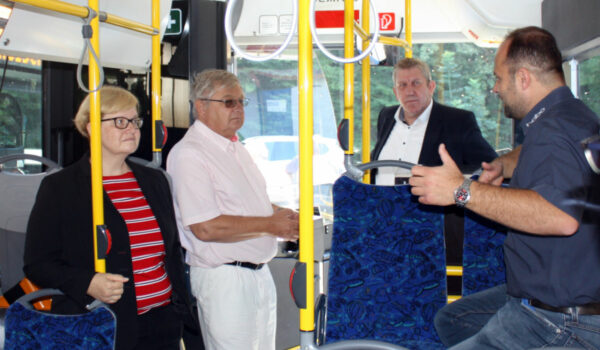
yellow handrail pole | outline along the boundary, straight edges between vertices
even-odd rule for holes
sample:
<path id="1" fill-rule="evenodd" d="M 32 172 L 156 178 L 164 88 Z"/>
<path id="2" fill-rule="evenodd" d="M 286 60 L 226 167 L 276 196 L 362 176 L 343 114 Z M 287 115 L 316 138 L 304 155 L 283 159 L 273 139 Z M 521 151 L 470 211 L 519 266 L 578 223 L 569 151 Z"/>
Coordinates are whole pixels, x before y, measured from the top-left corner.
<path id="1" fill-rule="evenodd" d="M 98 257 L 98 228 L 104 225 L 103 197 L 102 174 L 101 124 L 100 91 L 90 93 L 90 119 L 91 129 L 90 140 L 92 197 L 93 217 L 94 254 L 95 262 L 95 268 L 96 272 L 104 273 L 106 270 L 105 260 Z M 89 61 L 89 89 L 93 91 L 99 86 L 100 82 L 99 66 L 91 53 L 88 53 Z M 92 48 L 100 57 L 99 46 L 99 20 L 97 16 L 90 23 L 92 28 L 93 34 L 90 40 Z M 88 0 L 88 6 L 94 11 L 98 12 L 98 0 Z"/>
<path id="2" fill-rule="evenodd" d="M 409 48 L 407 48 L 405 53 L 405 57 L 410 58 L 412 58 L 413 53 L 412 48 L 412 19 L 411 0 L 405 0 L 405 16 L 406 22 L 405 35 L 406 41 L 408 44 Z"/>
<path id="3" fill-rule="evenodd" d="M 344 66 L 344 117 L 348 122 L 348 149 L 345 153 L 348 155 L 353 155 L 354 139 L 354 115 L 353 111 L 354 105 L 354 92 L 353 88 L 354 78 L 354 63 L 346 63 Z M 344 0 L 344 58 L 350 58 L 354 56 L 354 34 L 353 30 L 354 22 L 354 5 L 353 0 Z"/>
<path id="4" fill-rule="evenodd" d="M 152 37 L 152 56 L 151 73 L 152 79 L 151 83 L 152 95 L 152 146 L 153 152 L 156 159 L 160 158 L 162 146 L 157 145 L 157 121 L 161 121 L 161 66 L 160 43 L 160 36 L 157 34 Z M 160 0 L 152 0 L 152 26 L 159 29 L 160 23 Z M 160 167 L 160 161 L 156 164 Z"/>
<path id="5" fill-rule="evenodd" d="M 362 163 L 364 164 L 370 162 L 370 57 L 368 56 L 362 60 Z M 362 18 L 361 20 L 362 28 L 366 33 L 370 33 L 370 13 L 369 0 L 363 0 L 362 5 Z M 366 171 L 363 177 L 363 183 L 370 183 L 370 171 Z M 362 39 L 362 48 L 363 52 L 367 49 L 370 41 Z"/>
<path id="6" fill-rule="evenodd" d="M 20 3 L 50 10 L 83 18 L 87 18 L 89 12 L 87 7 L 76 5 L 58 0 L 13 0 L 13 2 Z M 100 12 L 97 7 L 93 10 L 100 15 L 100 21 L 139 32 L 152 35 L 158 32 L 157 27 L 149 26 L 145 24 L 126 19 L 115 15 L 109 14 L 104 11 Z"/>
<path id="7" fill-rule="evenodd" d="M 313 171 L 312 167 L 313 143 L 312 137 L 313 133 L 313 83 L 312 38 L 309 23 L 309 12 L 310 0 L 300 0 L 298 12 L 298 73 L 299 107 L 299 131 L 300 145 L 299 149 L 300 203 L 300 217 L 299 262 L 306 264 L 306 308 L 300 309 L 300 332 L 314 332 L 314 238 L 313 215 Z"/>

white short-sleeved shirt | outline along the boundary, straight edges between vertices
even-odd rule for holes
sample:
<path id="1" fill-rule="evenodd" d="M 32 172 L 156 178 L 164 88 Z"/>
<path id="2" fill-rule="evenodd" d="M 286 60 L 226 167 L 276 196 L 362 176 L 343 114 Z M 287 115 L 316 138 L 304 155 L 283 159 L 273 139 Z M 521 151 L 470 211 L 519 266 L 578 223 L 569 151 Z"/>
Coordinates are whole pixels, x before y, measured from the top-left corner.
<path id="1" fill-rule="evenodd" d="M 190 266 L 213 267 L 234 261 L 245 261 L 258 264 L 270 261 L 276 253 L 277 241 L 276 237 L 268 236 L 232 243 L 204 242 L 195 237 L 188 225 L 207 221 L 222 215 L 251 216 L 272 216 L 273 209 L 266 191 L 266 183 L 263 176 L 242 144 L 238 141 L 232 141 L 214 132 L 197 119 L 184 136 L 170 151 L 167 162 L 167 170 L 172 178 L 175 211 L 182 246 L 187 250 L 186 261 Z"/>

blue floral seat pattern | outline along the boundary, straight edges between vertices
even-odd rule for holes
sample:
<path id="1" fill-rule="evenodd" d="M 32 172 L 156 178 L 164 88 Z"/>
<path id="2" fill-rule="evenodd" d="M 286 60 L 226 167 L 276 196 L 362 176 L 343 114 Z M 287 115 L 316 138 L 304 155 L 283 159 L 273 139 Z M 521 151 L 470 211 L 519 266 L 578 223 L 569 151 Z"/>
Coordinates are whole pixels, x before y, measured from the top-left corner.
<path id="1" fill-rule="evenodd" d="M 116 326 L 114 315 L 104 306 L 85 314 L 79 315 L 53 315 L 27 309 L 21 303 L 17 302 L 11 305 L 7 312 L 5 327 L 6 333 L 4 350 L 86 350 L 90 349 L 101 350 L 108 350 L 114 348 Z"/>
<path id="2" fill-rule="evenodd" d="M 463 296 L 471 294 L 505 283 L 505 268 L 503 250 L 503 243 L 506 237 L 506 228 L 503 226 L 482 217 L 468 210 L 465 210 L 463 265 L 463 286 L 462 291 Z"/>
<path id="3" fill-rule="evenodd" d="M 410 193 L 410 186 L 377 186 L 362 184 L 342 175 L 335 183 L 333 189 L 334 211 L 334 223 L 329 276 L 329 288 L 326 335 L 327 342 L 346 339 L 371 339 L 389 342 L 413 349 L 443 349 L 433 326 L 433 318 L 437 311 L 446 304 L 447 295 L 446 290 L 445 257 L 443 231 L 443 213 L 441 209 L 420 205 Z"/>

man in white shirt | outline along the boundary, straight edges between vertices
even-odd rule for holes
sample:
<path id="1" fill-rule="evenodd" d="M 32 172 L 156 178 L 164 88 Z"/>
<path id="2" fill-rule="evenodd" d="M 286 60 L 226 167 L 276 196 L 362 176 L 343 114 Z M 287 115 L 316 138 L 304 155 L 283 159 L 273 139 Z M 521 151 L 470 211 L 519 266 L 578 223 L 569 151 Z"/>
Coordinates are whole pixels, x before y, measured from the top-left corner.
<path id="1" fill-rule="evenodd" d="M 435 102 L 432 97 L 437 84 L 432 80 L 430 69 L 426 63 L 414 58 L 406 58 L 395 63 L 393 75 L 394 93 L 400 104 L 382 109 L 378 117 L 377 132 L 377 141 L 372 153 L 372 160 L 399 160 L 431 166 L 443 164 L 437 150 L 440 143 L 444 144 L 463 172 L 471 172 L 481 166 L 481 162 L 494 160 L 497 155 L 493 149 L 482 136 L 473 113 L 468 111 L 450 107 Z M 385 167 L 371 172 L 374 183 L 380 185 L 394 185 L 398 169 Z"/>
<path id="2" fill-rule="evenodd" d="M 278 238 L 293 240 L 298 239 L 298 216 L 295 212 L 272 205 L 266 193 L 266 181 L 235 134 L 244 124 L 244 106 L 248 103 L 236 76 L 223 70 L 207 70 L 194 76 L 191 94 L 196 120 L 182 139 L 172 148 L 167 161 L 167 170 L 173 179 L 175 207 L 182 246 L 187 250 L 186 261 L 190 266 L 192 293 L 196 298 L 206 350 L 221 349 L 275 349 L 276 299 L 275 286 L 267 264 L 276 254 Z"/>

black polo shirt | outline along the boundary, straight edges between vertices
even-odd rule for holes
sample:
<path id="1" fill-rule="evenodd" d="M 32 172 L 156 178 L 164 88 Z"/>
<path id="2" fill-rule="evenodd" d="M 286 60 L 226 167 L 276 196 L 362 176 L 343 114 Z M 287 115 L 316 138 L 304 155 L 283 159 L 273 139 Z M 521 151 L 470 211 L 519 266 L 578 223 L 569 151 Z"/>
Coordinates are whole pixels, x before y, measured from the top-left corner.
<path id="1" fill-rule="evenodd" d="M 577 220 L 580 224 L 579 229 L 574 235 L 566 237 L 533 235 L 511 230 L 504 244 L 508 293 L 515 297 L 536 299 L 555 307 L 580 305 L 600 300 L 600 213 L 585 208 L 586 203 L 600 203 L 600 178 L 592 172 L 586 161 L 580 140 L 599 133 L 598 117 L 579 100 L 575 98 L 566 86 L 554 90 L 535 106 L 520 123 L 525 136 L 517 166 L 510 183 L 510 187 L 534 190 L 547 200 Z"/>

